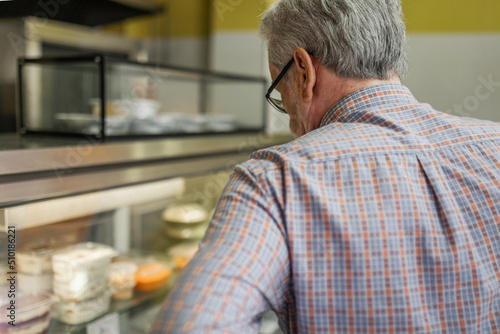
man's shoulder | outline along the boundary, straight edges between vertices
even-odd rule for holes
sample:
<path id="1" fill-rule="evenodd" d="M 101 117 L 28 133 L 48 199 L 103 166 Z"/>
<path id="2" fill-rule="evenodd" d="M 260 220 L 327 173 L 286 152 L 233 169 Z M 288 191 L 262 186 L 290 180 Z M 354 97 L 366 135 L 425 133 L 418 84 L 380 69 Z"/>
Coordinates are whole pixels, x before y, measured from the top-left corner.
<path id="1" fill-rule="evenodd" d="M 259 150 L 252 154 L 244 164 L 248 168 L 257 171 L 273 168 L 280 168 L 285 164 L 299 164 L 316 162 L 319 160 L 335 158 L 340 152 L 352 148 L 348 143 L 349 139 L 346 133 L 362 126 L 358 125 L 344 124 L 337 124 L 334 128 L 328 126 L 318 129 L 287 143 L 266 148 Z"/>
<path id="2" fill-rule="evenodd" d="M 256 172 L 261 172 L 267 169 L 280 168 L 286 164 L 312 164 L 341 159 L 348 159 L 354 156 L 382 154 L 403 154 L 420 151 L 441 149 L 446 146 L 461 145 L 477 141 L 494 140 L 500 140 L 500 123 L 469 118 L 458 117 L 438 112 L 431 114 L 425 114 L 425 122 L 411 121 L 406 124 L 397 124 L 390 119 L 380 119 L 387 122 L 388 126 L 383 126 L 379 123 L 333 123 L 326 125 L 288 143 L 259 150 L 250 156 L 249 160 L 244 165 Z"/>

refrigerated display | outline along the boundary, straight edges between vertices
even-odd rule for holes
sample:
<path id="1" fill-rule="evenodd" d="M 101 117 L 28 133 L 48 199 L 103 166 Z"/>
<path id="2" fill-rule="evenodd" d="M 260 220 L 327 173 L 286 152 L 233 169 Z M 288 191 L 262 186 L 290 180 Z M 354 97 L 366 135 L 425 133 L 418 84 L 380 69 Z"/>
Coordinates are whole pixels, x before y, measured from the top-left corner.
<path id="1" fill-rule="evenodd" d="M 148 333 L 163 301 L 179 272 L 194 254 L 201 236 L 185 238 L 169 235 L 167 225 L 174 224 L 205 229 L 219 195 L 235 165 L 247 159 L 251 150 L 282 143 L 290 140 L 290 136 L 278 136 L 237 134 L 220 136 L 133 141 L 117 143 L 97 143 L 74 138 L 65 140 L 33 140 L 25 137 L 16 137 L 1 142 L 0 159 L 5 162 L 0 169 L 0 227 L 3 231 L 0 243 L 1 274 L 6 276 L 15 269 L 15 278 L 20 284 L 15 289 L 18 296 L 50 296 L 51 313 L 47 316 L 48 333 L 84 333 L 109 317 L 118 316 L 119 333 Z M 47 281 L 46 291 L 30 291 L 22 286 L 23 277 L 25 282 Z M 16 248 L 14 268 L 9 268 L 9 244 L 11 240 Z M 2 305 L 9 303 L 8 294 L 2 292 Z M 32 312 L 42 312 L 48 301 Z M 1 323 L 1 330 L 9 329 L 8 324 Z M 16 235 L 13 240 L 8 233 Z"/>

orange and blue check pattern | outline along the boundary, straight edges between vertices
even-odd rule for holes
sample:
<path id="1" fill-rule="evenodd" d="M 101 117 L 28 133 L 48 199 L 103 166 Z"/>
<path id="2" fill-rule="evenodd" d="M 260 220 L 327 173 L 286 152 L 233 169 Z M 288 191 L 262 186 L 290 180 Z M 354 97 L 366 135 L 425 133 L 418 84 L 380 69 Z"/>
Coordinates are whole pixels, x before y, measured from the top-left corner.
<path id="1" fill-rule="evenodd" d="M 322 127 L 290 143 L 257 152 L 246 162 L 236 168 L 221 198 L 199 252 L 186 268 L 164 304 L 152 333 L 257 333 L 262 313 L 270 309 L 278 315 L 281 327 L 285 333 L 500 333 L 500 124 L 446 115 L 416 101 L 407 88 L 401 85 L 388 84 L 366 88 L 341 99 L 324 117 Z"/>

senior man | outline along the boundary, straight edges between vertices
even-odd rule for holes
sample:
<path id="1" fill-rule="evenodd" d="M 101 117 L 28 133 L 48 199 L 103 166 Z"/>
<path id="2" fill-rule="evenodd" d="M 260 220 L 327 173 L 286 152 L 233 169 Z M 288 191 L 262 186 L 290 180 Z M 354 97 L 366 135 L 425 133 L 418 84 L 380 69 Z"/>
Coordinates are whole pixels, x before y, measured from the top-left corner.
<path id="1" fill-rule="evenodd" d="M 277 0 L 264 14 L 260 30 L 268 45 L 270 70 L 274 81 L 266 97 L 277 109 L 290 115 L 290 127 L 297 139 L 287 144 L 259 151 L 236 168 L 223 194 L 199 251 L 170 293 L 154 327 L 153 333 L 201 332 L 256 333 L 263 313 L 270 309 L 277 313 L 282 331 L 289 333 L 500 333 L 500 126 L 495 123 L 446 115 L 418 102 L 399 80 L 406 70 L 405 49 L 405 29 L 399 0 Z"/>

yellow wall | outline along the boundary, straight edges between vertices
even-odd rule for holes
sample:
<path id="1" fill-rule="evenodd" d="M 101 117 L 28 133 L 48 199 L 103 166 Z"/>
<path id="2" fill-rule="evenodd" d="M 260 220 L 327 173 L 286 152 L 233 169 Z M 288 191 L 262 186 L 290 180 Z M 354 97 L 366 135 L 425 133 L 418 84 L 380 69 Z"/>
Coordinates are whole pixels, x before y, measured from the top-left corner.
<path id="1" fill-rule="evenodd" d="M 269 0 L 212 0 L 211 17 L 212 15 L 212 31 L 227 31 L 258 30 L 258 25 L 260 21 L 260 16 L 265 9 L 269 2 Z"/>
<path id="2" fill-rule="evenodd" d="M 500 0 L 402 0 L 402 4 L 408 31 L 411 33 L 428 32 L 500 32 Z M 212 27 L 217 31 L 240 30 L 258 30 L 259 16 L 273 0 L 213 0 L 212 14 L 213 20 Z"/>
<path id="3" fill-rule="evenodd" d="M 163 37 L 206 37 L 209 33 L 209 1 L 205 0 L 156 0 L 166 9 L 161 13 L 152 16 L 148 16 L 130 19 L 124 22 L 108 26 L 106 29 L 114 32 L 123 33 L 132 38 Z"/>
<path id="4" fill-rule="evenodd" d="M 427 32 L 496 32 L 500 31 L 500 1 L 495 0 L 402 0 L 402 4 L 408 30 L 410 33 Z"/>
<path id="5" fill-rule="evenodd" d="M 158 0 L 156 1 L 167 9 L 158 15 L 131 19 L 121 23 L 109 25 L 106 29 L 113 32 L 122 33 L 133 38 L 143 38 L 160 36 L 167 37 L 207 37 L 210 31 L 233 31 L 252 30 L 257 31 L 260 20 L 260 15 L 265 9 L 268 4 L 275 0 Z"/>
<path id="6" fill-rule="evenodd" d="M 166 8 L 164 12 L 151 17 L 133 19 L 107 27 L 107 30 L 123 33 L 131 37 L 140 38 L 161 36 L 168 37 L 207 37 L 210 31 L 228 31 L 257 30 L 260 19 L 260 15 L 273 0 L 156 0 Z M 411 33 L 446 32 L 500 32 L 500 0 L 401 0 L 408 30 Z"/>

